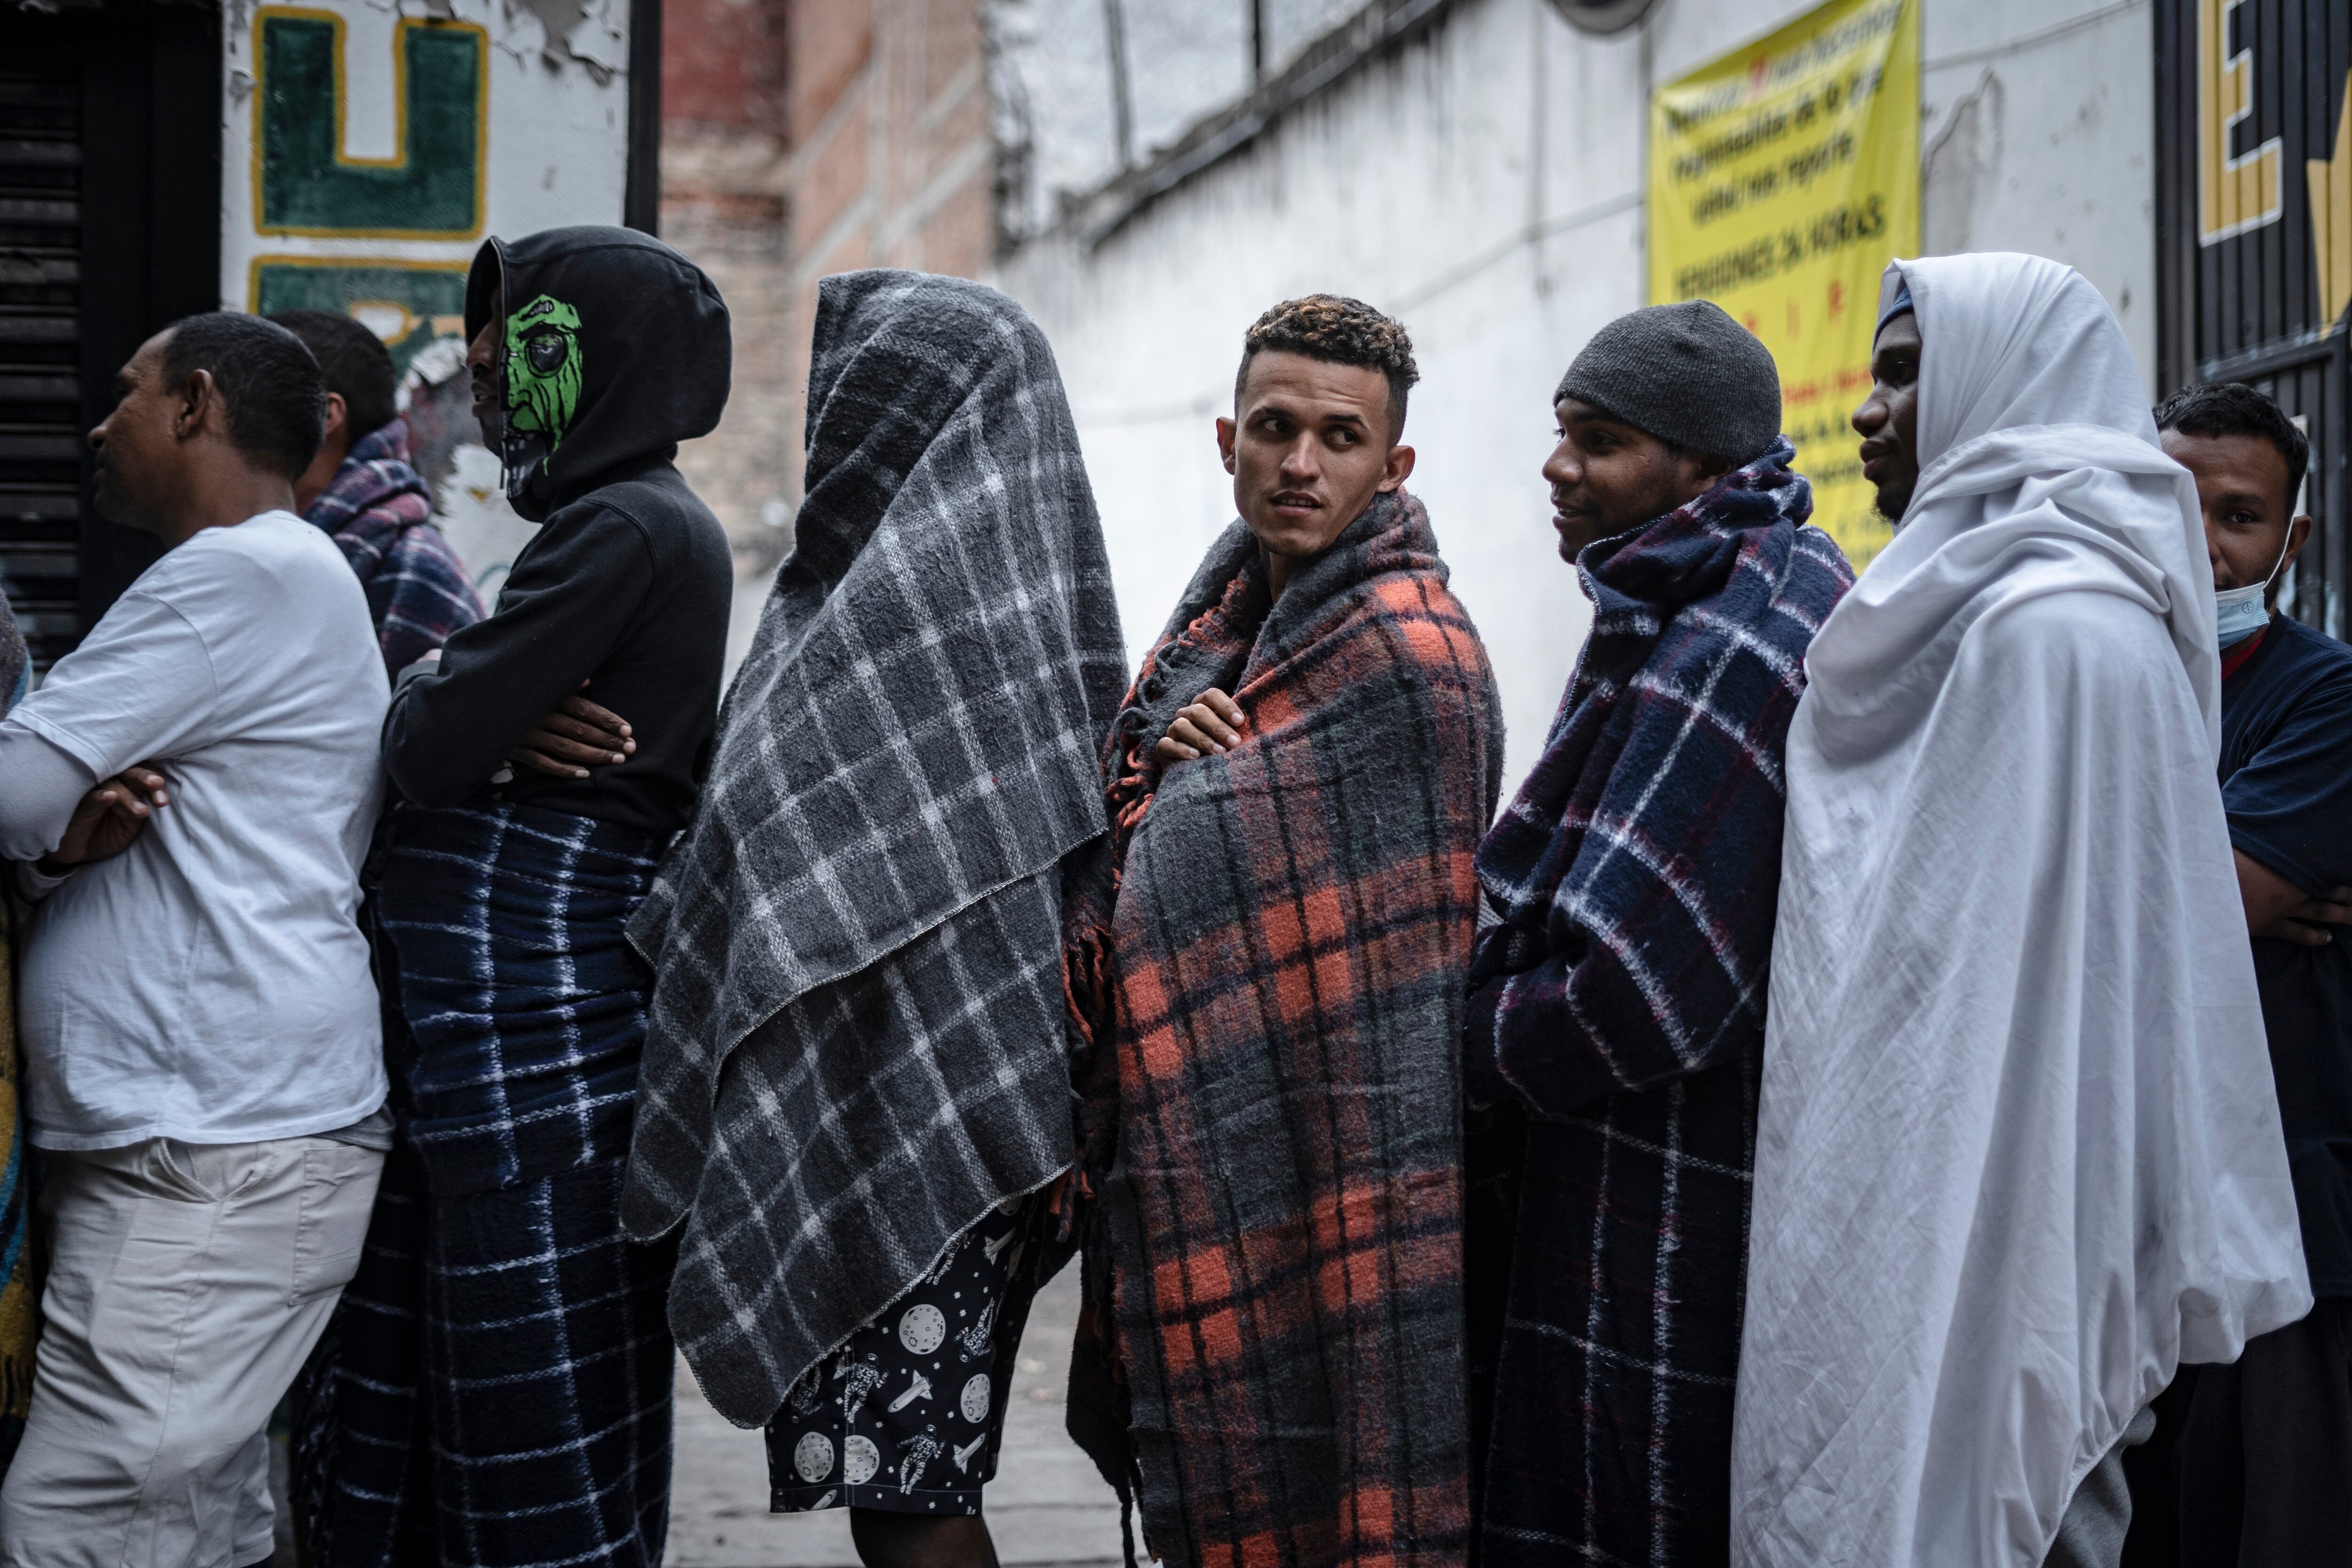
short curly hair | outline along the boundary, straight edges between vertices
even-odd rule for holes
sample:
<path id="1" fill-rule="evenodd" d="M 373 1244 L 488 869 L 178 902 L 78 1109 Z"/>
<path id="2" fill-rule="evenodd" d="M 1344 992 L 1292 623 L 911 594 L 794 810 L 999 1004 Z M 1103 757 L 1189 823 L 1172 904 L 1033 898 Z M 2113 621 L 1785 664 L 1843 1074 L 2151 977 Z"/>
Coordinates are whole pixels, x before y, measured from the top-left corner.
<path id="1" fill-rule="evenodd" d="M 1252 362 L 1263 351 L 1292 353 L 1331 363 L 1376 368 L 1383 373 L 1388 382 L 1391 443 L 1402 433 L 1410 388 L 1420 379 L 1410 338 L 1402 323 L 1357 299 L 1326 294 L 1312 294 L 1279 303 L 1263 313 L 1245 333 L 1244 356 L 1236 374 L 1235 400 L 1238 410 Z"/>

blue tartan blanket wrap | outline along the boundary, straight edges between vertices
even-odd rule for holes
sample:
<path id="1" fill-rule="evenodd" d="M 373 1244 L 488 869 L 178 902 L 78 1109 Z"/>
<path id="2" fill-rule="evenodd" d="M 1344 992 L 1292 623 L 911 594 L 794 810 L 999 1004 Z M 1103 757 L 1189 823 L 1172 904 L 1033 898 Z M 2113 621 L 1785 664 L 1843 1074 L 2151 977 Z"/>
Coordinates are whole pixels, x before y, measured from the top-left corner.
<path id="1" fill-rule="evenodd" d="M 304 517 L 332 536 L 362 584 L 390 678 L 485 615 L 483 606 L 455 550 L 432 522 L 430 491 L 411 463 L 405 420 L 396 418 L 356 442 L 327 489 L 315 500 Z"/>
<path id="2" fill-rule="evenodd" d="M 415 1047 L 412 1060 L 392 1064 L 409 1089 L 408 1134 L 436 1194 L 481 1191 L 627 1155 L 652 974 L 625 941 L 625 923 L 649 889 L 667 837 L 531 806 L 504 804 L 433 811 L 404 805 L 396 813 L 380 899 L 382 925 L 396 955 L 401 1005 Z"/>
<path id="3" fill-rule="evenodd" d="M 398 1015 L 387 1031 L 401 1139 L 387 1164 L 362 1266 L 307 1373 L 298 1431 L 298 1489 L 310 1525 L 310 1561 L 343 1568 L 435 1561 L 479 1568 L 657 1568 L 666 1539 L 674 1351 L 665 1318 L 674 1248 L 628 1243 L 617 1218 L 651 977 L 622 930 L 653 879 L 662 837 L 484 796 L 457 809 L 397 808 L 376 906 Z"/>
<path id="4" fill-rule="evenodd" d="M 1489 1565 L 1583 1561 L 1718 1564 L 1728 1559 L 1729 1449 L 1767 979 L 1781 854 L 1784 737 L 1802 690 L 1804 649 L 1853 577 L 1834 542 L 1807 523 L 1811 498 L 1786 439 L 1685 506 L 1582 552 L 1577 566 L 1595 622 L 1538 761 L 1476 854 L 1480 887 L 1493 916 L 1474 953 L 1464 1070 L 1470 1116 L 1465 1246 L 1479 1560 Z"/>

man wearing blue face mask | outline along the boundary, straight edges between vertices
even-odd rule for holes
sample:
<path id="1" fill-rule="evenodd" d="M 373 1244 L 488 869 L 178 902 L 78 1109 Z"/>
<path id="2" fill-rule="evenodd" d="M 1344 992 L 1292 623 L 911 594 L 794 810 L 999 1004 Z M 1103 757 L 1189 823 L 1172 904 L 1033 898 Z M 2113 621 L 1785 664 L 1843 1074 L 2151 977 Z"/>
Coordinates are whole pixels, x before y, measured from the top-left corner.
<path id="1" fill-rule="evenodd" d="M 2352 1532 L 2352 939 L 2335 929 L 2352 920 L 2352 648 L 2273 612 L 2281 581 L 2309 537 L 2312 519 L 2294 513 L 2309 444 L 2273 400 L 2250 386 L 2224 384 L 2189 388 L 2155 411 L 2164 449 L 2196 478 L 2215 584 L 2222 673 L 2221 777 L 2315 1305 L 2305 1320 L 2249 1341 L 2236 1363 L 2186 1368 L 2159 1403 L 2158 1436 L 2126 1465 L 2135 1474 L 2131 1562 L 2226 1563 L 2253 1568 L 2340 1560 Z"/>

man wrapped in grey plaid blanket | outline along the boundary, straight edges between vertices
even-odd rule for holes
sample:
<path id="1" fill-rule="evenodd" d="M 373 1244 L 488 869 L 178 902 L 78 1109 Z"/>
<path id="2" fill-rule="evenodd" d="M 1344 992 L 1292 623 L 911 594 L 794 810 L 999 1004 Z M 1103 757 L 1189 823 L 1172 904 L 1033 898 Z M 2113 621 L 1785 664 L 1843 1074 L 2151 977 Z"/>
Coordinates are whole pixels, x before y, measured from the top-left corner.
<path id="1" fill-rule="evenodd" d="M 1060 950 L 1061 861 L 1104 830 L 1098 747 L 1125 688 L 1124 658 L 1102 536 L 1064 392 L 1046 340 L 1019 307 L 994 290 L 959 279 L 871 269 L 822 283 L 810 373 L 805 502 L 751 649 L 727 699 L 716 760 L 698 813 L 629 930 L 658 973 L 623 1216 L 641 1241 L 684 1227 L 668 1313 L 680 1347 L 714 1406 L 740 1426 L 767 1422 L 801 1373 L 914 1284 L 994 1205 L 1048 1184 L 1074 1158 Z"/>

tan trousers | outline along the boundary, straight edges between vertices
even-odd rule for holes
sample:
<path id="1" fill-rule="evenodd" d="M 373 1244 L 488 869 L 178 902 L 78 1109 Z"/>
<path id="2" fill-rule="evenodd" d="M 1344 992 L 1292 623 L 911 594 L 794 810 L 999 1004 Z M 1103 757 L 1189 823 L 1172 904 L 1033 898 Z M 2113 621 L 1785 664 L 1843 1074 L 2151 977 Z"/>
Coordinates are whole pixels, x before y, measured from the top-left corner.
<path id="1" fill-rule="evenodd" d="M 11 1568 L 240 1568 L 267 1560 L 272 1548 L 266 1428 L 272 1409 L 298 1373 L 359 1262 L 383 1155 L 317 1137 L 194 1147 L 163 1139 L 109 1151 L 45 1154 L 41 1207 L 51 1240 L 31 1409 L 21 1446 L 0 1490 L 0 1563 Z"/>

